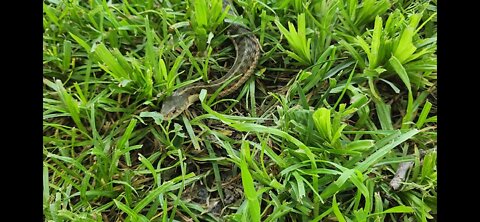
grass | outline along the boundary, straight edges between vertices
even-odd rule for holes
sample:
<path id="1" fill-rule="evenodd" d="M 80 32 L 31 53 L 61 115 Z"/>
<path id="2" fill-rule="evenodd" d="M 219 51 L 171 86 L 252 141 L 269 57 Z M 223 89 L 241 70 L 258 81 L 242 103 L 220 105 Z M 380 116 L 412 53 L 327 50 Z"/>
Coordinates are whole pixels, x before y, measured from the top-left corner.
<path id="1" fill-rule="evenodd" d="M 436 221 L 437 182 L 436 161 L 436 1 L 346 0 L 309 1 L 305 0 L 234 0 L 234 7 L 240 16 L 231 16 L 219 10 L 220 0 L 165 1 L 46 0 L 44 4 L 44 79 L 43 208 L 45 221 L 362 221 Z M 224 19 L 245 25 L 259 38 L 263 50 L 254 75 L 233 95 L 221 99 L 201 93 L 199 102 L 190 107 L 188 111 L 172 121 L 164 121 L 159 112 L 162 101 L 176 89 L 194 82 L 208 81 L 226 73 L 234 61 L 235 50 L 227 35 Z M 413 165 L 399 189 L 394 191 L 389 185 L 400 163 L 412 161 Z"/>

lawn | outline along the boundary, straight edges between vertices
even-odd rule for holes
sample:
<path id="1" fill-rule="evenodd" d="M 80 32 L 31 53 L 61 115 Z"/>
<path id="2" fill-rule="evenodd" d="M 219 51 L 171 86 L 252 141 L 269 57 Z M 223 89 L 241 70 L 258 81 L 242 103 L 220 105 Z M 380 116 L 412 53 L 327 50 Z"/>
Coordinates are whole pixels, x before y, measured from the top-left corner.
<path id="1" fill-rule="evenodd" d="M 437 207 L 437 86 L 437 0 L 233 0 L 234 15 L 222 9 L 222 0 L 132 0 L 128 1 L 84 0 L 44 0 L 43 7 L 43 207 L 44 221 L 346 221 L 366 222 L 387 221 L 436 221 Z M 212 93 L 200 92 L 199 100 L 177 117 L 167 121 L 160 112 L 163 102 L 179 89 L 201 83 L 210 84 L 227 73 L 234 63 L 237 54 L 229 28 L 233 24 L 243 26 L 259 40 L 260 56 L 252 75 L 232 93 L 224 97 L 218 96 L 234 79 Z"/>

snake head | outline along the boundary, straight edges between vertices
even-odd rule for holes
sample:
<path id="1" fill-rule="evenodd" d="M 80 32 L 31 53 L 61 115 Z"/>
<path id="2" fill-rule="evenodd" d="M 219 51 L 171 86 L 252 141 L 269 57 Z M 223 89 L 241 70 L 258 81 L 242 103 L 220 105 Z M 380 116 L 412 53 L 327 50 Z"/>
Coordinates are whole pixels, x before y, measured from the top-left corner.
<path id="1" fill-rule="evenodd" d="M 186 94 L 177 95 L 173 94 L 172 96 L 166 98 L 163 102 L 160 113 L 162 114 L 165 120 L 170 120 L 176 117 L 182 113 L 183 111 L 187 109 L 190 104 L 188 100 L 188 95 Z"/>
<path id="2" fill-rule="evenodd" d="M 187 90 L 187 91 L 180 90 L 173 93 L 172 96 L 165 98 L 162 105 L 161 112 L 164 118 L 164 120 L 170 120 L 175 118 L 178 116 L 187 109 L 191 105 L 195 102 L 198 101 L 199 97 L 198 93 L 191 92 Z"/>

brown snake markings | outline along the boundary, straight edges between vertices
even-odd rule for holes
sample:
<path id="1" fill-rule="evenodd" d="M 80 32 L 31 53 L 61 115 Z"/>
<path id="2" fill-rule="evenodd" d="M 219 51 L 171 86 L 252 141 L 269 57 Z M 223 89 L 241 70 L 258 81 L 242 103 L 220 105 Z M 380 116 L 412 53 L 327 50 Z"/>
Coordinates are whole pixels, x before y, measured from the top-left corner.
<path id="1" fill-rule="evenodd" d="M 226 96 L 239 89 L 252 74 L 257 64 L 260 52 L 260 46 L 257 38 L 247 29 L 236 24 L 231 24 L 228 28 L 228 32 L 235 47 L 236 53 L 235 62 L 229 71 L 222 77 L 208 84 L 206 83 L 197 83 L 185 86 L 178 89 L 169 97 L 165 98 L 161 109 L 161 113 L 166 121 L 175 118 L 187 109 L 191 105 L 199 99 L 199 94 L 202 89 L 207 90 L 208 95 L 214 92 L 221 86 L 233 78 L 236 78 L 218 94 L 218 98 Z M 232 4 L 226 0 L 223 0 L 223 6 L 224 10 L 227 4 Z M 231 10 L 229 10 L 228 14 L 237 15 Z"/>

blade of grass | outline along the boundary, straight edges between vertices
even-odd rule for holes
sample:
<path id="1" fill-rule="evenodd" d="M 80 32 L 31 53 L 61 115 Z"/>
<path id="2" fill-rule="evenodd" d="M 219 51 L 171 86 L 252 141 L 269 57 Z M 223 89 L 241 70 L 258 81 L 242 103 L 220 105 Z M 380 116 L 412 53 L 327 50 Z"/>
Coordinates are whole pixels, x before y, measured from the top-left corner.
<path id="1" fill-rule="evenodd" d="M 344 216 L 343 215 L 340 210 L 336 199 L 336 195 L 333 195 L 332 208 L 333 211 L 335 215 L 339 222 L 346 222 L 346 220 Z"/>
<path id="2" fill-rule="evenodd" d="M 250 220 L 248 221 L 261 221 L 260 207 L 260 203 L 258 200 L 258 195 L 255 189 L 254 182 L 252 177 L 249 171 L 247 161 L 246 163 L 245 155 L 249 155 L 250 149 L 248 143 L 244 141 L 242 144 L 242 152 L 240 165 L 242 181 L 243 189 L 244 187 L 245 196 L 248 202 L 248 209 Z"/>

